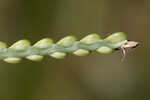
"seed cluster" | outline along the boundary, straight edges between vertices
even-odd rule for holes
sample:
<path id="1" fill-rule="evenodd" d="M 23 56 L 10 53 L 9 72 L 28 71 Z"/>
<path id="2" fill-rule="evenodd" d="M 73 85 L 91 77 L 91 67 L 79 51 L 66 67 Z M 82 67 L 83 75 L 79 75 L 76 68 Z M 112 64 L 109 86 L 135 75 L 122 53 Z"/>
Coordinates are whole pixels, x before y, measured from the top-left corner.
<path id="1" fill-rule="evenodd" d="M 32 61 L 41 61 L 45 55 L 48 55 L 57 59 L 62 59 L 68 54 L 66 53 L 71 53 L 78 56 L 85 56 L 91 53 L 89 52 L 97 50 L 96 51 L 103 54 L 108 54 L 113 52 L 117 48 L 121 48 L 119 47 L 127 42 L 126 35 L 122 32 L 118 32 L 109 36 L 104 39 L 101 39 L 100 35 L 96 34 L 91 34 L 85 37 L 79 41 L 73 36 L 69 36 L 65 37 L 56 43 L 54 43 L 52 39 L 48 38 L 45 38 L 39 41 L 32 46 L 28 40 L 21 40 L 15 43 L 11 46 L 8 49 L 7 46 L 4 42 L 0 42 L 0 59 L 3 60 L 8 63 L 18 63 L 24 58 L 28 59 Z"/>

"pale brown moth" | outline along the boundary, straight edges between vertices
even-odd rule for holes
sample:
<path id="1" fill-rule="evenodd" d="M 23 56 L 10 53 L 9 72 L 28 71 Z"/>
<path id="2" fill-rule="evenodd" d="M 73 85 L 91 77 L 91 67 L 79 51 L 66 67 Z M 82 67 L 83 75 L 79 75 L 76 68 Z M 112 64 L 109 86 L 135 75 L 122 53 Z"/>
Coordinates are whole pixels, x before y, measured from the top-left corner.
<path id="1" fill-rule="evenodd" d="M 122 53 L 123 57 L 122 57 L 121 61 L 124 61 L 126 55 L 126 51 L 130 50 L 137 47 L 139 44 L 138 42 L 132 41 L 128 41 L 128 42 L 122 45 L 121 45 L 120 49 Z"/>

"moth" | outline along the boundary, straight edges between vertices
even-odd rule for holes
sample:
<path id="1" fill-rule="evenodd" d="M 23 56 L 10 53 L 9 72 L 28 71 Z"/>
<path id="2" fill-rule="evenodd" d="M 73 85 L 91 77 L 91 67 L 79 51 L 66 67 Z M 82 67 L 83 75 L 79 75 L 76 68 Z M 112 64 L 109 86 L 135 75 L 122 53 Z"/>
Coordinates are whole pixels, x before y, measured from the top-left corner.
<path id="1" fill-rule="evenodd" d="M 138 45 L 139 47 L 139 43 L 134 41 L 129 41 L 125 43 L 126 44 L 121 45 L 120 49 L 122 53 L 123 57 L 122 57 L 121 61 L 124 61 L 126 54 L 127 51 L 130 50 L 131 50 L 137 47 Z"/>

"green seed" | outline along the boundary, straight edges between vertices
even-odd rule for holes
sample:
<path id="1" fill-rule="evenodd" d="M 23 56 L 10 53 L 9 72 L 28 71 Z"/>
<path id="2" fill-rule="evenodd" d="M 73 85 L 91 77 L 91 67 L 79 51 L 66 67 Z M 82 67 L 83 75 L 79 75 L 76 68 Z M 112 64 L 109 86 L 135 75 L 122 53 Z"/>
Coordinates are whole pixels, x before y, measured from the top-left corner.
<path id="1" fill-rule="evenodd" d="M 27 40 L 21 40 L 13 44 L 10 48 L 12 48 L 18 50 L 23 50 L 28 48 L 29 46 L 30 48 L 30 42 Z"/>
<path id="2" fill-rule="evenodd" d="M 125 34 L 122 32 L 119 32 L 115 33 L 107 37 L 105 40 L 113 44 L 115 44 L 126 40 L 127 39 Z"/>
<path id="3" fill-rule="evenodd" d="M 81 56 L 87 56 L 90 52 L 87 50 L 81 49 L 79 49 L 74 52 L 73 53 L 74 55 Z"/>
<path id="4" fill-rule="evenodd" d="M 76 37 L 72 36 L 69 36 L 65 37 L 56 43 L 65 47 L 71 46 L 70 45 L 77 40 Z"/>
<path id="5" fill-rule="evenodd" d="M 21 60 L 21 58 L 13 57 L 8 57 L 10 58 L 5 58 L 4 60 L 5 62 L 15 64 L 20 62 Z"/>
<path id="6" fill-rule="evenodd" d="M 31 55 L 27 57 L 26 58 L 32 61 L 41 61 L 43 58 L 43 56 L 37 55 Z"/>
<path id="7" fill-rule="evenodd" d="M 96 50 L 96 51 L 103 54 L 109 54 L 113 52 L 113 48 L 112 50 L 111 48 L 104 46 L 101 47 Z"/>
<path id="8" fill-rule="evenodd" d="M 61 59 L 65 58 L 66 54 L 67 53 L 60 52 L 56 52 L 49 55 L 57 59 Z"/>
<path id="9" fill-rule="evenodd" d="M 45 38 L 39 41 L 35 44 L 34 43 L 34 47 L 43 48 L 47 48 L 48 46 L 53 44 L 53 40 L 49 38 Z"/>
<path id="10" fill-rule="evenodd" d="M 86 44 L 91 44 L 95 42 L 96 42 L 96 41 L 101 39 L 99 35 L 97 34 L 91 34 L 87 36 L 80 40 L 82 42 Z"/>

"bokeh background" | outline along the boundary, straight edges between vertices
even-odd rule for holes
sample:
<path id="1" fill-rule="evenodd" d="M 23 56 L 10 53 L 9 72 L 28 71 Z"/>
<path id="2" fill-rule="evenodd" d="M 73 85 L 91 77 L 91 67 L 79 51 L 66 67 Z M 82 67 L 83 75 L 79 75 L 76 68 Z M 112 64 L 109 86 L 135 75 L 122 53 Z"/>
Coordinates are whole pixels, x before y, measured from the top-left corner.
<path id="1" fill-rule="evenodd" d="M 124 62 L 120 62 L 121 56 L 119 51 L 112 54 L 106 55 L 99 54 L 95 52 L 86 57 L 79 57 L 71 55 L 68 55 L 66 59 L 62 60 L 57 60 L 47 56 L 42 62 L 33 62 L 25 60 L 18 64 L 8 64 L 0 60 L 0 100 L 150 100 L 150 63 L 149 59 L 150 55 L 150 6 L 150 0 L 0 0 L 0 40 L 8 43 L 9 46 L 18 40 L 23 39 L 27 39 L 34 43 L 42 38 L 49 37 L 57 41 L 63 37 L 69 35 L 74 35 L 80 39 L 90 33 L 98 33 L 104 38 L 112 33 L 120 31 L 124 32 L 128 35 L 128 39 L 138 41 L 142 44 L 135 50 L 129 53 Z"/>

